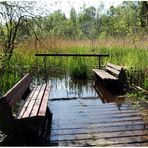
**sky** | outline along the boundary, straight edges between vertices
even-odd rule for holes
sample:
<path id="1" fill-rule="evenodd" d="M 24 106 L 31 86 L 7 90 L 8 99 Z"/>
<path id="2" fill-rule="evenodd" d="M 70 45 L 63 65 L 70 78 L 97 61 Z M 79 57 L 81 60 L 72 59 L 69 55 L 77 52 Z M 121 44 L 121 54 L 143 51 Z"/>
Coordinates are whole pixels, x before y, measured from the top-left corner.
<path id="1" fill-rule="evenodd" d="M 64 14 L 65 12 L 66 17 L 70 18 L 69 17 L 70 15 L 70 11 L 73 6 L 78 14 L 80 12 L 82 7 L 85 5 L 87 7 L 92 6 L 96 8 L 98 8 L 101 4 L 102 2 L 104 6 L 104 10 L 105 10 L 109 9 L 112 5 L 116 7 L 116 6 L 120 5 L 123 1 L 123 0 L 8 0 L 11 1 L 34 1 L 35 3 L 34 7 L 35 9 L 34 13 L 37 14 L 41 13 L 42 16 L 50 15 L 48 14 L 55 12 L 53 11 L 61 10 Z M 134 1 L 132 0 L 124 0 L 126 1 Z M 5 0 L 0 0 L 0 1 L 4 1 Z"/>
<path id="2" fill-rule="evenodd" d="M 47 0 L 43 1 L 38 5 L 44 4 L 44 7 L 45 5 L 48 10 L 49 8 L 49 12 L 52 13 L 53 11 L 62 10 L 62 12 L 64 12 L 67 17 L 69 17 L 70 11 L 73 6 L 78 14 L 79 11 L 80 13 L 81 7 L 85 4 L 86 7 L 93 6 L 96 8 L 102 3 L 104 4 L 105 11 L 106 10 L 112 5 L 116 6 L 122 3 L 124 1 L 122 0 Z"/>

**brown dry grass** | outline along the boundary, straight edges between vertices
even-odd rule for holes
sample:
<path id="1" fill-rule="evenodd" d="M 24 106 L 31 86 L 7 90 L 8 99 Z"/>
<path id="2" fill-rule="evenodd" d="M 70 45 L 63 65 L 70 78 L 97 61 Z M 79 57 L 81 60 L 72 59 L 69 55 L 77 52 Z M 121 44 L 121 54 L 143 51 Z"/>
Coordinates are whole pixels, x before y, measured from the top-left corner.
<path id="1" fill-rule="evenodd" d="M 86 40 L 74 40 L 70 39 L 54 38 L 46 38 L 40 39 L 35 45 L 35 40 L 33 39 L 27 40 L 22 43 L 21 43 L 19 47 L 26 50 L 36 49 L 38 51 L 42 50 L 42 52 L 45 51 L 51 51 L 57 49 L 59 52 L 63 50 L 63 49 L 66 50 L 73 48 L 140 48 L 147 49 L 148 47 L 148 37 L 146 37 L 142 39 L 135 42 L 132 41 L 126 38 L 124 39 L 115 39 L 111 38 L 107 39 L 102 39 L 94 41 Z"/>

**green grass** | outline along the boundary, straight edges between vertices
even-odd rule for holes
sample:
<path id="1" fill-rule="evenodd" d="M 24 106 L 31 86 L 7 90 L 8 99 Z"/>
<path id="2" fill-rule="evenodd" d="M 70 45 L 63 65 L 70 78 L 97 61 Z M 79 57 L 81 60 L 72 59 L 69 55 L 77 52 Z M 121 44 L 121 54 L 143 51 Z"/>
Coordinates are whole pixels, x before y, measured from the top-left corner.
<path id="1" fill-rule="evenodd" d="M 43 57 L 35 57 L 35 55 L 36 51 L 32 49 L 24 50 L 26 49 L 16 49 L 9 63 L 9 65 L 7 64 L 3 71 L 2 68 L 0 72 L 1 77 L 0 82 L 0 90 L 3 94 L 17 82 L 23 75 L 25 73 L 29 72 L 35 78 L 44 77 L 44 76 L 46 72 L 49 77 L 54 76 L 61 75 L 65 73 L 69 73 L 73 79 L 91 79 L 92 73 L 92 68 L 99 65 L 98 60 L 98 58 L 94 57 L 47 57 L 46 60 L 46 70 L 45 67 L 45 61 Z M 98 53 L 109 54 L 111 55 L 107 58 L 103 58 L 101 64 L 101 65 L 105 65 L 108 62 L 124 66 L 129 72 L 129 74 L 133 82 L 136 83 L 142 87 L 146 89 L 148 89 L 148 51 L 144 50 L 145 49 L 131 48 L 117 48 L 113 47 L 108 49 L 106 48 L 97 48 L 93 50 L 93 53 Z M 59 50 L 59 52 L 68 53 L 92 53 L 92 50 L 88 47 L 72 47 L 69 49 L 56 49 L 56 54 Z M 38 52 L 42 53 L 43 51 L 42 50 L 38 51 Z M 53 49 L 50 53 L 54 53 Z M 49 54 L 49 51 L 45 51 L 48 52 Z"/>

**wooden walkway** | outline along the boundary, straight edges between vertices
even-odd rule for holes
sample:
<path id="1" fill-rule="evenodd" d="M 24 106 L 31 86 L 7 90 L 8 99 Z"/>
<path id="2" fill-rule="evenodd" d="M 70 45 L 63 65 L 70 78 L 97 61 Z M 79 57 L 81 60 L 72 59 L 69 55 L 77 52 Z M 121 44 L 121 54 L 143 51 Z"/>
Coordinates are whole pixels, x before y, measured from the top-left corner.
<path id="1" fill-rule="evenodd" d="M 134 110 L 127 104 L 118 104 L 114 103 L 102 104 L 100 99 L 96 98 L 84 98 L 80 99 L 60 100 L 49 100 L 49 107 L 53 115 L 51 131 L 51 136 L 48 138 L 53 146 L 110 146 L 148 146 L 148 123 L 144 122 L 142 116 L 138 110 Z"/>

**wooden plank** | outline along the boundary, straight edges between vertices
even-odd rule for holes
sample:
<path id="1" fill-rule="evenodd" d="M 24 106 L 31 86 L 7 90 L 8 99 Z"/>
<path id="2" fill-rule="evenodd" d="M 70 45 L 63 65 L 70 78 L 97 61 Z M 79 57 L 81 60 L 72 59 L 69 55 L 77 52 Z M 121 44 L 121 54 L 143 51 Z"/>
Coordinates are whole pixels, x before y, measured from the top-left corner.
<path id="1" fill-rule="evenodd" d="M 136 116 L 141 116 L 142 114 L 141 112 L 133 111 L 129 111 L 131 110 L 127 111 L 126 110 L 119 112 L 121 111 L 116 111 L 112 110 L 114 111 L 111 111 L 107 112 L 109 111 L 100 112 L 88 111 L 79 110 L 75 111 L 69 111 L 68 113 L 65 111 L 61 111 L 61 114 L 64 114 L 68 116 L 68 117 L 71 116 L 110 116 L 108 117 L 117 116 L 115 115 L 120 116 L 118 115 L 123 116 L 121 115 L 126 116 L 130 116 L 134 115 L 134 116 L 138 115 Z M 58 108 L 56 112 L 56 108 L 53 110 L 51 107 L 51 111 L 56 114 L 59 110 Z M 67 108 L 70 109 L 70 107 Z"/>
<path id="2" fill-rule="evenodd" d="M 85 128 L 83 129 L 91 128 L 106 127 L 114 126 L 117 127 L 115 126 L 128 125 L 126 126 L 130 125 L 143 124 L 148 124 L 148 123 L 144 123 L 143 120 L 136 120 L 134 121 L 123 121 L 125 122 L 121 121 L 117 122 L 103 123 L 91 123 L 93 124 L 88 123 L 76 124 L 59 124 L 57 123 L 53 124 L 52 129 L 52 130 L 56 130 L 61 129 L 61 130 L 66 129 L 80 129 Z"/>
<path id="3" fill-rule="evenodd" d="M 99 114 L 87 114 L 89 115 L 85 114 L 78 114 L 80 113 L 76 114 L 68 114 L 68 113 L 63 115 L 67 116 L 66 117 L 66 119 L 71 120 L 76 120 L 78 117 L 78 119 L 81 118 L 86 118 L 87 117 L 91 120 L 92 118 L 92 120 L 96 118 L 103 119 L 104 118 L 108 118 L 108 120 L 111 120 L 113 118 L 120 118 L 131 117 L 135 117 L 140 116 L 135 113 L 131 114 L 112 114 L 114 115 L 101 114 L 97 115 Z M 54 118 L 55 120 L 60 118 L 59 117 L 55 118 L 57 117 Z M 63 118 L 62 116 L 61 118 Z"/>
<path id="4" fill-rule="evenodd" d="M 106 133 L 113 132 L 126 131 L 130 131 L 130 130 L 132 131 L 142 129 L 140 130 L 144 130 L 148 129 L 148 127 L 144 127 L 146 126 L 143 124 L 137 124 L 135 125 L 123 125 L 115 127 L 116 126 L 104 127 L 90 128 L 84 129 L 86 128 L 82 129 L 84 128 L 80 129 L 61 129 L 55 130 L 53 131 L 55 135 L 72 135 L 81 134 L 96 133 L 101 132 L 102 134 L 102 132 Z"/>
<path id="5" fill-rule="evenodd" d="M 19 88 L 19 90 L 15 93 L 17 94 L 14 94 L 9 102 L 9 104 L 12 108 L 16 103 L 17 101 L 21 99 L 23 95 L 29 86 L 32 80 L 30 79 L 32 78 L 28 79 L 29 80 L 25 82 L 23 86 Z"/>
<path id="6" fill-rule="evenodd" d="M 17 119 L 21 119 L 21 118 L 23 115 L 31 100 L 31 99 L 35 92 L 37 88 L 36 86 L 35 88 L 33 88 L 32 92 L 30 94 L 27 98 L 24 104 L 21 109 L 19 114 L 18 115 Z"/>
<path id="7" fill-rule="evenodd" d="M 105 138 L 100 139 L 92 140 L 94 139 L 90 140 L 82 140 L 66 141 L 58 141 L 59 146 L 105 146 L 115 144 L 127 144 L 138 143 L 147 142 L 148 140 L 148 136 L 135 136 L 133 137 L 134 136 L 130 137 L 116 138 L 111 138 L 103 139 Z"/>
<path id="8" fill-rule="evenodd" d="M 138 142 L 140 143 L 135 143 L 121 144 L 114 144 L 108 146 L 110 147 L 147 147 L 148 146 L 148 142 Z"/>
<path id="9" fill-rule="evenodd" d="M 81 124 L 88 123 L 86 124 L 101 123 L 106 123 L 115 122 L 119 122 L 120 121 L 121 122 L 128 121 L 143 120 L 142 117 L 137 116 L 139 117 L 133 117 L 119 118 L 112 118 L 112 120 L 111 121 L 105 118 L 104 117 L 104 121 L 102 117 L 102 120 L 97 118 L 95 119 L 94 117 L 94 121 L 92 118 L 91 120 L 86 118 L 84 119 L 79 118 L 79 120 L 77 119 L 73 121 L 68 120 L 68 119 L 64 121 L 64 118 L 62 121 L 58 120 L 54 120 L 53 118 L 53 123 L 68 124 Z"/>
<path id="10" fill-rule="evenodd" d="M 29 117 L 32 110 L 34 104 L 41 89 L 42 85 L 41 86 L 37 86 L 37 88 L 29 103 L 22 117 L 23 118 L 28 118 Z"/>
<path id="11" fill-rule="evenodd" d="M 61 108 L 59 107 L 64 108 L 73 108 L 74 110 L 78 109 L 79 111 L 79 109 L 90 110 L 90 109 L 95 110 L 99 110 L 97 111 L 102 110 L 115 110 L 119 112 L 121 112 L 125 110 L 126 111 L 133 111 L 135 110 L 131 109 L 131 107 L 127 105 L 124 105 L 124 103 L 121 107 L 121 110 L 119 110 L 117 105 L 119 104 L 115 104 L 117 103 L 115 101 L 114 104 L 110 105 L 105 104 L 103 105 L 94 105 L 80 104 L 73 106 L 75 105 L 65 105 L 67 104 L 63 105 L 61 104 L 57 105 L 53 103 L 51 104 L 56 106 L 51 107 L 53 110 L 59 108 L 57 107 Z"/>
<path id="12" fill-rule="evenodd" d="M 108 64 L 106 65 L 114 68 L 120 71 L 121 71 L 122 68 L 123 70 L 123 67 L 121 66 L 110 63 L 106 63 Z"/>
<path id="13" fill-rule="evenodd" d="M 89 56 L 95 57 L 93 56 L 100 57 L 107 57 L 110 55 L 108 54 L 72 54 L 60 53 L 56 53 L 48 54 L 50 53 L 46 53 L 42 54 L 35 54 L 35 56 L 67 56 L 65 57 L 70 56 L 88 56 L 91 57 Z"/>
<path id="14" fill-rule="evenodd" d="M 27 74 L 17 83 L 3 96 L 6 97 L 6 98 L 8 102 L 14 97 L 17 92 L 28 80 L 29 79 L 31 78 L 29 73 Z M 29 88 L 29 85 L 28 86 Z"/>
<path id="15" fill-rule="evenodd" d="M 118 76 L 120 72 L 120 71 L 117 70 L 106 65 L 106 70 Z"/>
<path id="16" fill-rule="evenodd" d="M 137 136 L 145 136 L 147 135 L 148 137 L 148 130 L 142 131 L 144 130 L 137 130 L 133 131 L 126 131 L 122 132 L 124 131 L 112 132 L 106 133 L 102 132 L 101 134 L 101 132 L 97 133 L 92 133 L 94 134 L 90 133 L 83 134 L 69 135 L 54 135 L 54 131 L 53 130 L 53 134 L 51 134 L 51 136 L 50 140 L 53 141 L 61 141 L 76 140 L 84 140 L 95 139 L 110 138 L 128 137 Z"/>
<path id="17" fill-rule="evenodd" d="M 78 107 L 64 106 L 60 106 L 52 107 L 50 104 L 49 106 L 51 111 L 56 114 L 57 113 L 60 111 L 60 113 L 65 114 L 69 114 L 68 117 L 70 114 L 77 115 L 86 115 L 84 114 L 89 115 L 93 115 L 102 116 L 100 115 L 110 116 L 110 117 L 117 114 L 118 115 L 126 114 L 130 116 L 130 114 L 139 115 L 141 115 L 141 113 L 136 110 L 134 112 L 134 110 L 127 107 L 120 107 L 120 111 L 117 106 L 109 108 L 105 107 L 104 108 L 102 107 L 90 106 L 92 107 L 86 106 L 81 106 L 83 107 L 76 106 Z"/>
<path id="18" fill-rule="evenodd" d="M 70 109 L 72 110 L 69 110 L 69 113 L 80 112 L 91 112 L 89 113 L 96 112 L 107 112 L 105 113 L 109 112 L 107 113 L 112 112 L 118 112 L 119 113 L 123 111 L 132 111 L 132 109 L 129 109 L 125 107 L 120 107 L 120 111 L 118 108 L 119 107 L 111 108 L 106 108 L 108 107 L 104 108 L 102 107 L 98 108 L 100 107 L 93 107 L 95 108 L 91 107 L 87 108 L 89 107 L 77 107 L 72 109 L 72 108 L 70 107 L 66 107 L 68 108 L 66 109 L 61 112 L 66 113 L 68 110 L 69 109 Z M 55 108 L 51 108 L 52 111 L 53 109 L 53 111 L 57 109 Z M 61 110 L 63 108 L 64 109 L 64 107 L 61 107 Z"/>
<path id="19" fill-rule="evenodd" d="M 42 100 L 38 114 L 38 116 L 45 116 L 47 108 L 48 102 L 50 91 L 50 86 L 51 85 L 47 84 L 46 88 L 43 99 Z"/>
<path id="20" fill-rule="evenodd" d="M 93 117 L 85 116 L 80 116 L 78 117 L 76 116 L 73 118 L 66 117 L 66 114 L 65 117 L 66 118 L 60 118 L 60 117 L 55 119 L 54 117 L 54 121 L 58 121 L 60 120 L 65 123 L 69 122 L 70 123 L 74 123 L 72 124 L 76 123 L 76 120 L 78 120 L 78 123 L 82 122 L 86 122 L 90 121 L 90 123 L 95 122 L 100 122 L 98 121 L 102 122 L 106 122 L 117 121 L 119 120 L 120 121 L 124 120 L 123 121 L 125 120 L 128 121 L 126 120 L 139 119 L 144 119 L 140 116 L 124 116 L 124 118 L 121 117 L 123 116 L 118 116 L 120 117 L 116 116 L 111 117 L 107 116 L 106 117 L 100 116 L 102 117 L 97 116 Z M 63 114 L 59 114 L 59 116 L 61 115 Z"/>
<path id="21" fill-rule="evenodd" d="M 65 97 L 61 97 L 59 98 L 49 98 L 50 101 L 61 101 L 72 100 L 76 100 L 80 98 L 76 97 L 67 97 L 69 98 Z M 90 100 L 88 99 L 95 100 L 96 100 L 97 96 L 94 96 L 90 97 L 81 97 L 81 99 L 88 100 L 86 99 Z"/>
<path id="22" fill-rule="evenodd" d="M 69 124 L 74 125 L 76 125 L 77 129 L 79 127 L 83 127 L 85 125 L 92 125 L 92 126 L 96 124 L 98 125 L 103 124 L 104 124 L 104 126 L 107 124 L 113 124 L 113 125 L 123 122 L 123 123 L 126 122 L 134 122 L 132 123 L 142 121 L 143 122 L 143 119 L 139 118 L 137 118 L 126 120 L 122 119 L 124 120 L 117 120 L 107 121 L 109 122 L 105 121 L 91 121 L 87 120 L 89 121 L 83 121 L 85 122 L 81 121 L 81 122 L 77 120 L 79 122 L 65 122 L 58 120 L 60 121 L 56 121 L 55 122 L 54 117 L 53 115 L 53 120 L 52 120 L 54 124 L 53 127 L 57 129 L 59 129 L 61 126 L 61 130 L 63 126 L 63 128 L 66 126 L 70 128 L 72 126 L 69 126 Z M 146 124 L 147 126 L 147 122 L 143 123 Z"/>
<path id="23" fill-rule="evenodd" d="M 93 73 L 94 71 L 96 75 L 103 79 L 106 79 L 117 80 L 117 78 L 107 72 L 103 70 L 97 69 L 93 69 Z"/>
<path id="24" fill-rule="evenodd" d="M 118 105 L 116 102 L 114 102 L 110 104 L 106 103 L 108 104 L 103 104 L 102 102 L 102 105 L 97 105 L 97 104 L 95 105 L 91 104 L 93 105 L 88 105 L 88 103 L 84 103 L 84 105 L 82 101 L 82 103 L 73 104 L 70 102 L 71 101 L 67 102 L 67 105 L 61 102 L 61 104 L 58 104 L 54 102 L 50 102 L 50 104 L 51 108 L 55 109 L 59 107 L 66 108 L 70 108 L 68 107 L 76 109 L 83 108 L 81 109 L 85 108 L 83 109 L 88 108 L 101 109 L 105 108 L 103 109 L 110 109 L 108 110 L 113 109 L 113 110 L 115 109 L 121 112 L 122 110 L 122 109 L 126 109 L 127 111 L 130 110 L 132 111 L 132 109 L 130 105 L 122 104 L 121 109 L 121 110 L 118 110 L 117 104 Z M 71 105 L 69 104 L 71 103 Z"/>
<path id="25" fill-rule="evenodd" d="M 98 103 L 99 102 L 99 98 L 96 98 L 96 101 L 93 102 L 93 99 L 92 102 L 88 101 L 89 102 L 85 101 L 82 101 L 82 99 L 79 103 L 78 100 L 75 100 L 75 104 L 74 102 L 71 101 L 73 100 L 59 101 L 61 100 L 57 101 L 58 100 L 51 102 L 50 103 L 52 108 L 65 107 L 65 108 L 70 107 L 77 108 L 84 107 L 84 108 L 88 107 L 95 108 L 93 107 L 98 108 L 117 108 L 116 103 L 119 103 L 115 101 L 117 100 L 115 99 L 114 98 L 114 102 L 106 103 L 108 104 Z M 122 106 L 123 107 L 128 109 L 132 107 L 129 105 L 127 105 L 123 103 Z"/>
<path id="26" fill-rule="evenodd" d="M 36 101 L 33 107 L 32 111 L 30 115 L 30 117 L 37 116 L 38 111 L 42 100 L 44 96 L 46 85 L 47 84 L 43 84 L 43 85 L 40 91 Z"/>

